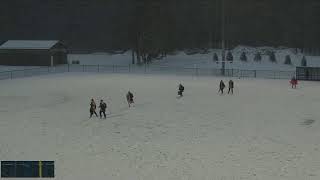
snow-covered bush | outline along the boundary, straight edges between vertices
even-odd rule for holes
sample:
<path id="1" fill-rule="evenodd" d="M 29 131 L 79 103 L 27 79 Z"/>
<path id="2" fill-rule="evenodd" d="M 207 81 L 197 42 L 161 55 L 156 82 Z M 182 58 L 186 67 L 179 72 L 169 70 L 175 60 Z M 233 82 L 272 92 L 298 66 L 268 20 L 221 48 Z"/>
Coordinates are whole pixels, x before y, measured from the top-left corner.
<path id="1" fill-rule="evenodd" d="M 301 66 L 306 67 L 307 65 L 307 61 L 305 57 L 304 55 L 301 61 Z"/>
<path id="2" fill-rule="evenodd" d="M 245 52 L 242 52 L 240 56 L 240 60 L 243 61 L 247 62 L 245 61 L 247 61 L 247 57 Z"/>
<path id="3" fill-rule="evenodd" d="M 285 58 L 285 60 L 284 64 L 288 65 L 292 65 L 291 59 L 290 55 L 286 55 Z"/>
<path id="4" fill-rule="evenodd" d="M 254 57 L 254 61 L 256 62 L 260 62 L 262 58 L 261 55 L 261 53 L 259 52 L 257 52 Z"/>
<path id="5" fill-rule="evenodd" d="M 233 56 L 231 52 L 229 51 L 227 54 L 226 59 L 227 61 L 231 61 L 232 63 L 233 59 Z"/>
<path id="6" fill-rule="evenodd" d="M 213 57 L 213 61 L 217 63 L 218 63 L 219 58 L 218 57 L 217 53 L 214 53 Z"/>
<path id="7" fill-rule="evenodd" d="M 274 52 L 270 52 L 269 55 L 269 60 L 274 63 L 276 63 L 277 62 L 276 57 Z"/>

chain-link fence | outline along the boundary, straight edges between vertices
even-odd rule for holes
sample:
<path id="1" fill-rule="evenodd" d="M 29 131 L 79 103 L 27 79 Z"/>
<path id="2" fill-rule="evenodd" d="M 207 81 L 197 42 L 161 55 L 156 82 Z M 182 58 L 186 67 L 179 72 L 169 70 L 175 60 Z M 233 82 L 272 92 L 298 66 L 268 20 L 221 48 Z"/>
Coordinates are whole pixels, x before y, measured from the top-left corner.
<path id="1" fill-rule="evenodd" d="M 41 67 L 28 69 L 5 71 L 0 72 L 0 79 L 11 79 L 39 75 L 43 75 L 55 73 L 80 72 L 110 73 L 139 74 L 168 74 L 179 75 L 202 76 L 224 76 L 229 77 L 252 78 L 258 78 L 281 79 L 289 79 L 293 76 L 295 76 L 296 71 L 287 71 L 265 70 L 254 70 L 232 69 L 225 69 L 223 72 L 221 69 L 213 68 L 182 67 L 176 66 L 167 66 L 145 65 L 81 65 L 60 65 L 62 66 L 46 67 Z"/>

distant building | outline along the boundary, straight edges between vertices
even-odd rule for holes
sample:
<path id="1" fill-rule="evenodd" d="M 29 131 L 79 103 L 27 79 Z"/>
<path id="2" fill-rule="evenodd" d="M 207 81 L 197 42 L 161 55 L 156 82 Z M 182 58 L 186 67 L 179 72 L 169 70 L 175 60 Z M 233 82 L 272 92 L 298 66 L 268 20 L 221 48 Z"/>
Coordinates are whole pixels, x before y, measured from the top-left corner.
<path id="1" fill-rule="evenodd" d="M 49 66 L 61 64 L 67 64 L 67 52 L 66 48 L 63 44 L 56 40 L 8 40 L 0 46 L 0 65 L 23 66 Z"/>

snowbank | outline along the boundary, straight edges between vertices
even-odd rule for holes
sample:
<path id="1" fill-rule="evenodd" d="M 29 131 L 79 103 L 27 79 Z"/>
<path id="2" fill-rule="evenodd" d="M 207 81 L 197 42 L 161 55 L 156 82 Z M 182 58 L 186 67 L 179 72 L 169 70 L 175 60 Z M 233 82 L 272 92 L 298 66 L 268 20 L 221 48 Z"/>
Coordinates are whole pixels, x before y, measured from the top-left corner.
<path id="1" fill-rule="evenodd" d="M 226 63 L 226 68 L 229 69 L 257 70 L 266 70 L 289 71 L 294 71 L 296 66 L 301 66 L 301 59 L 303 58 L 303 54 L 297 50 L 292 48 L 278 47 L 280 48 L 266 47 L 257 47 L 239 46 L 230 51 L 233 53 L 234 60 L 233 63 Z M 217 49 L 210 49 L 207 54 L 198 54 L 188 55 L 182 51 L 177 52 L 173 55 L 168 55 L 164 59 L 158 60 L 153 61 L 152 65 L 161 66 L 168 66 L 187 67 L 194 68 L 192 67 L 205 68 L 221 68 L 221 62 L 217 64 L 217 63 L 213 61 L 213 54 L 217 52 L 220 62 L 221 60 L 221 50 Z M 112 55 L 104 53 L 88 54 L 68 54 L 68 62 L 72 64 L 72 61 L 79 61 L 83 65 L 127 65 L 131 63 L 131 51 L 121 54 Z M 308 66 L 320 67 L 320 57 L 306 56 Z M 270 62 L 268 54 L 270 52 L 274 52 L 276 57 L 276 63 Z M 257 52 L 261 53 L 262 58 L 261 62 L 254 62 L 254 57 Z M 285 65 L 284 63 L 286 55 L 289 55 L 291 58 L 292 65 Z M 240 61 L 240 56 L 242 52 L 246 53 L 248 61 L 244 62 Z"/>
<path id="2" fill-rule="evenodd" d="M 72 61 L 79 61 L 80 65 L 123 65 L 127 65 L 131 63 L 131 57 L 132 59 L 131 52 L 132 51 L 128 51 L 122 54 L 116 54 L 112 55 L 107 53 L 103 53 L 83 54 L 69 54 L 68 57 L 68 63 L 72 65 Z"/>

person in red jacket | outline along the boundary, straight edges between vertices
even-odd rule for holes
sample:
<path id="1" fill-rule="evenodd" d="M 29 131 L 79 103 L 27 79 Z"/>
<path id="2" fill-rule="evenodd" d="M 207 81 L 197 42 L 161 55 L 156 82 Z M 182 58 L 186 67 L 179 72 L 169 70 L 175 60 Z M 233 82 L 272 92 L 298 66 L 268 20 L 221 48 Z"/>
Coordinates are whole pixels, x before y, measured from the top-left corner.
<path id="1" fill-rule="evenodd" d="M 291 77 L 293 78 L 290 80 L 291 87 L 296 89 L 297 83 L 298 85 L 298 81 L 295 77 Z"/>

